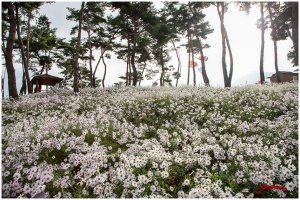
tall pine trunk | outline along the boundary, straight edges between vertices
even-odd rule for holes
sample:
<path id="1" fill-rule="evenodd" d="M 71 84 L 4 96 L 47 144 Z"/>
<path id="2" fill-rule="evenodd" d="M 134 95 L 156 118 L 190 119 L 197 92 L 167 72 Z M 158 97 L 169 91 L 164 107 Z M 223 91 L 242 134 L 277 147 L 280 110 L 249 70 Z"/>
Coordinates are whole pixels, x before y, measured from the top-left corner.
<path id="1" fill-rule="evenodd" d="M 125 85 L 128 86 L 129 84 L 129 80 L 128 76 L 129 70 L 129 59 L 127 59 L 126 73 L 125 75 L 126 75 L 125 79 L 126 77 L 126 81 Z"/>
<path id="2" fill-rule="evenodd" d="M 133 81 L 132 78 L 133 80 L 132 73 L 131 61 L 131 57 L 129 60 L 129 72 L 128 76 L 129 80 L 129 86 L 131 86 Z"/>
<path id="3" fill-rule="evenodd" d="M 229 78 L 228 82 L 229 80 L 229 87 L 231 87 L 231 84 L 233 72 L 233 57 L 231 48 L 228 36 L 227 31 L 224 25 L 223 23 L 223 25 L 225 33 L 225 37 L 226 43 L 228 50 L 230 62 L 229 75 L 228 80 Z"/>
<path id="4" fill-rule="evenodd" d="M 76 45 L 76 53 L 74 61 L 75 64 L 74 69 L 74 80 L 73 84 L 74 92 L 79 92 L 79 64 L 78 62 L 79 58 L 80 46 L 81 40 L 81 36 L 82 22 L 83 16 L 84 2 L 82 2 L 80 13 L 79 24 L 78 37 Z"/>
<path id="5" fill-rule="evenodd" d="M 22 85 L 20 91 L 20 95 L 25 95 L 26 93 L 26 86 L 27 88 L 26 83 L 26 77 L 25 72 L 23 67 Z"/>
<path id="6" fill-rule="evenodd" d="M 176 53 L 176 55 L 178 62 L 177 74 L 176 81 L 176 88 L 178 85 L 178 81 L 180 77 L 179 75 L 181 71 L 181 60 L 177 49 L 173 40 L 171 40 L 173 47 Z"/>
<path id="7" fill-rule="evenodd" d="M 127 36 L 126 34 L 127 39 L 126 37 L 127 41 L 127 61 L 126 76 L 126 86 L 129 86 L 130 84 L 130 77 L 129 73 L 130 65 L 130 40 L 128 23 L 128 17 L 127 19 L 126 24 Z"/>
<path id="8" fill-rule="evenodd" d="M 264 84 L 265 80 L 264 71 L 263 66 L 264 68 L 264 42 L 265 44 L 264 39 L 265 29 L 264 24 L 265 26 L 264 11 L 264 3 L 262 2 L 260 2 L 260 6 L 261 20 L 261 44 L 260 61 L 260 80 L 261 84 Z"/>
<path id="9" fill-rule="evenodd" d="M 107 68 L 104 58 L 103 54 L 102 57 L 102 61 L 104 65 L 104 72 L 102 82 L 103 89 L 105 86 L 105 84 L 104 84 L 106 76 L 106 72 Z"/>
<path id="10" fill-rule="evenodd" d="M 29 50 L 30 48 L 31 26 L 32 11 L 30 9 L 27 23 L 28 30 L 27 31 L 27 39 L 26 46 L 27 52 L 26 50 L 27 55 L 26 58 L 26 62 L 27 62 L 25 66 L 25 73 L 27 81 L 28 94 L 29 93 L 33 93 L 33 86 L 30 81 L 29 70 L 29 66 L 30 52 Z"/>
<path id="11" fill-rule="evenodd" d="M 93 57 L 92 52 L 93 54 L 91 39 L 90 26 L 89 24 L 87 33 L 88 35 L 88 41 L 89 57 L 89 69 L 90 69 L 89 73 L 90 83 L 91 87 L 95 87 L 94 81 L 93 78 L 94 78 L 93 76 L 92 61 L 92 55 Z"/>
<path id="12" fill-rule="evenodd" d="M 164 86 L 164 82 L 165 70 L 163 58 L 163 47 L 161 47 L 161 59 L 160 63 L 161 63 L 162 70 L 160 78 L 160 86 Z"/>
<path id="13" fill-rule="evenodd" d="M 220 20 L 221 28 L 222 47 L 222 66 L 224 81 L 224 87 L 230 87 L 231 85 L 228 76 L 227 72 L 226 57 L 226 32 L 224 22 L 225 7 L 224 2 L 218 2 L 217 5 L 217 9 Z M 220 9 L 220 5 L 221 7 L 221 12 Z"/>
<path id="14" fill-rule="evenodd" d="M 273 40 L 274 50 L 274 60 L 275 70 L 278 84 L 279 83 L 281 82 L 280 73 L 279 75 L 278 61 L 277 46 L 277 41 L 275 40 Z"/>
<path id="15" fill-rule="evenodd" d="M 210 85 L 209 80 L 207 75 L 206 70 L 205 64 L 204 57 L 203 49 L 201 41 L 198 35 L 196 33 L 195 35 L 197 40 L 199 44 L 200 53 L 202 60 L 201 58 L 202 74 L 203 80 L 206 86 L 209 86 Z M 196 13 L 195 7 L 193 10 L 190 4 L 189 2 L 188 6 L 189 5 L 190 10 L 193 14 L 194 16 Z"/>
<path id="16" fill-rule="evenodd" d="M 201 58 L 202 74 L 203 80 L 206 86 L 210 86 L 210 84 L 208 76 L 207 76 L 205 63 L 203 50 L 202 45 L 200 38 L 196 35 L 197 40 L 198 40 L 200 51 Z"/>
<path id="17" fill-rule="evenodd" d="M 102 57 L 104 53 L 104 49 L 102 47 L 101 49 L 101 53 L 96 65 L 94 70 L 93 73 L 93 87 L 96 87 L 96 72 L 98 68 L 98 67 L 100 64 Z"/>
<path id="18" fill-rule="evenodd" d="M 130 86 L 131 84 L 131 66 L 130 62 L 131 64 L 130 59 L 130 55 L 128 55 L 127 63 L 126 76 L 126 86 Z"/>
<path id="19" fill-rule="evenodd" d="M 16 17 L 16 28 L 18 39 L 18 43 L 21 54 L 22 62 L 23 71 L 22 86 L 20 90 L 20 95 L 25 94 L 26 94 L 27 87 L 26 84 L 26 75 L 25 71 L 27 67 L 28 70 L 27 63 L 27 62 L 24 48 L 23 43 L 21 36 L 20 30 L 19 13 L 18 4 L 15 5 Z"/>
<path id="20" fill-rule="evenodd" d="M 6 66 L 7 70 L 8 77 L 9 95 L 9 97 L 16 99 L 18 98 L 18 94 L 17 90 L 16 83 L 15 71 L 13 63 L 13 48 L 15 39 L 16 31 L 16 20 L 14 14 L 14 6 L 12 2 L 3 2 L 3 6 L 5 6 L 8 8 L 9 28 L 9 34 L 8 36 L 7 43 L 4 55 L 5 55 Z"/>
<path id="21" fill-rule="evenodd" d="M 139 80 L 139 86 L 140 86 L 144 73 L 144 72 L 146 68 L 146 64 L 147 66 L 146 62 L 144 62 L 144 66 L 142 70 L 141 76 Z"/>
<path id="22" fill-rule="evenodd" d="M 41 69 L 39 74 L 42 74 L 44 70 L 46 67 L 46 63 L 44 61 L 42 68 L 43 69 Z"/>
<path id="23" fill-rule="evenodd" d="M 193 69 L 193 85 L 196 86 L 196 79 L 195 66 L 194 55 L 194 51 L 192 46 L 192 55 Z"/>
<path id="24" fill-rule="evenodd" d="M 188 55 L 188 72 L 187 85 L 189 85 L 190 73 L 190 62 L 191 52 L 190 37 L 190 32 L 188 29 L 188 50 L 189 48 Z"/>
<path id="25" fill-rule="evenodd" d="M 136 45 L 136 39 L 138 32 L 138 28 L 137 20 L 134 16 L 132 12 L 131 11 L 130 18 L 133 23 L 133 30 L 131 34 L 131 41 L 133 45 L 131 51 L 131 65 L 133 73 L 132 85 L 135 86 L 137 85 L 138 79 L 138 73 L 135 65 L 135 61 Z M 133 4 L 131 1 L 131 6 L 133 6 Z"/>
<path id="26" fill-rule="evenodd" d="M 275 37 L 274 39 L 272 34 L 274 29 L 274 24 L 273 13 L 271 9 L 271 7 L 272 6 L 268 5 L 269 17 L 270 17 L 271 29 L 272 30 L 271 33 L 272 38 L 274 47 L 274 61 L 275 69 L 277 80 L 278 83 L 282 82 L 281 81 L 279 73 L 278 64 L 277 46 L 277 41 Z"/>
<path id="27" fill-rule="evenodd" d="M 295 52 L 296 56 L 295 57 L 295 65 L 298 66 L 298 16 L 299 18 L 298 11 L 298 2 L 292 2 L 292 39 Z"/>
<path id="28" fill-rule="evenodd" d="M 138 79 L 138 75 L 137 70 L 135 64 L 135 59 L 136 43 L 136 39 L 134 35 L 132 35 L 133 49 L 132 47 L 131 56 L 131 65 L 133 73 L 133 78 L 132 82 L 133 86 L 136 86 L 137 84 Z"/>
<path id="29" fill-rule="evenodd" d="M 131 66 L 130 62 L 131 64 L 130 57 L 131 59 L 130 50 L 130 38 L 128 33 L 127 38 L 127 64 L 126 79 L 126 86 L 130 86 L 131 84 Z"/>

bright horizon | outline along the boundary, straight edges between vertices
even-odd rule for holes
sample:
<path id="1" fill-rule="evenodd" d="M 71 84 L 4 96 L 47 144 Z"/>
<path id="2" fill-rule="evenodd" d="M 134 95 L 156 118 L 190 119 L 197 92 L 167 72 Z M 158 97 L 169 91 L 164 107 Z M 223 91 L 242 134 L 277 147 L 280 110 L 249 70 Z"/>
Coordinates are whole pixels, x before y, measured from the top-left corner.
<path id="1" fill-rule="evenodd" d="M 248 84 L 254 83 L 250 76 L 253 72 L 257 72 L 257 77 L 259 77 L 259 70 L 260 48 L 261 44 L 260 37 L 261 32 L 256 26 L 256 21 L 260 18 L 259 7 L 253 5 L 248 16 L 245 12 L 239 11 L 238 7 L 231 3 L 225 17 L 225 23 L 231 45 L 234 60 L 232 86 Z M 203 11 L 206 15 L 206 19 L 215 31 L 204 41 L 212 47 L 204 50 L 204 54 L 209 58 L 206 62 L 206 67 L 211 86 L 218 86 L 223 87 L 223 80 L 221 60 L 221 41 L 220 24 L 216 9 L 213 5 Z M 80 8 L 81 2 L 55 2 L 55 3 L 43 5 L 39 11 L 40 15 L 46 15 L 51 23 L 51 28 L 57 28 L 57 37 L 69 39 L 71 29 L 76 23 L 66 20 L 67 11 L 66 7 Z M 107 74 L 105 82 L 106 87 L 110 86 L 120 81 L 119 77 L 124 75 L 126 71 L 126 62 L 118 59 L 113 55 L 111 60 L 106 59 L 107 67 Z M 278 42 L 278 65 L 280 71 L 293 71 L 294 69 L 290 61 L 287 60 L 287 54 L 293 44 L 289 38 L 286 40 Z M 273 43 L 270 37 L 270 31 L 268 28 L 265 33 L 265 43 L 264 72 L 275 73 L 274 62 Z M 180 55 L 182 63 L 182 75 L 179 80 L 179 85 L 186 85 L 187 79 L 187 71 L 188 55 L 182 46 L 180 49 Z M 20 91 L 22 76 L 22 69 L 21 64 L 15 62 L 15 67 L 17 82 L 17 90 Z M 168 63 L 168 65 L 173 65 L 176 69 L 178 64 L 175 52 L 172 50 L 169 55 L 173 58 Z M 49 74 L 62 77 L 62 74 L 59 74 L 60 70 L 54 64 Z M 197 85 L 203 85 L 203 81 L 201 73 L 196 68 Z M 7 75 L 2 66 L 2 73 L 5 77 L 5 96 L 8 97 Z M 101 64 L 96 74 L 99 79 L 102 79 L 103 73 L 103 65 Z M 141 85 L 149 87 L 156 78 L 150 81 L 143 80 Z M 154 1 L 155 7 L 161 7 L 162 3 Z M 182 37 L 181 43 L 177 43 L 177 46 L 182 43 L 186 43 L 186 38 Z M 95 61 L 92 62 L 95 67 L 98 56 L 95 55 Z M 192 85 L 192 74 L 191 72 L 190 85 Z M 176 81 L 174 78 L 173 84 L 174 86 Z"/>

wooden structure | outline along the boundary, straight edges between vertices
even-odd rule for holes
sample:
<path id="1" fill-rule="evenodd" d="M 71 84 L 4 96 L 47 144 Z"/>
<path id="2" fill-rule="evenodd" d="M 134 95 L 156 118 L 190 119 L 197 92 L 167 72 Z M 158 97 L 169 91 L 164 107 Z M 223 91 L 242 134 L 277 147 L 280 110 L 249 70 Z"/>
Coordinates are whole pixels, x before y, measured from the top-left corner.
<path id="1" fill-rule="evenodd" d="M 40 74 L 42 75 L 38 75 L 32 78 L 31 83 L 32 84 L 36 84 L 35 91 L 36 92 L 41 92 L 41 89 L 42 85 L 50 86 L 54 86 L 58 83 L 62 83 L 60 82 L 63 81 L 63 78 L 61 78 L 54 76 L 46 74 Z"/>
<path id="2" fill-rule="evenodd" d="M 298 73 L 283 71 L 279 71 L 279 74 L 281 82 L 287 82 L 298 81 Z M 270 78 L 271 83 L 277 83 L 277 76 L 275 72 L 272 76 L 268 77 L 269 78 Z"/>

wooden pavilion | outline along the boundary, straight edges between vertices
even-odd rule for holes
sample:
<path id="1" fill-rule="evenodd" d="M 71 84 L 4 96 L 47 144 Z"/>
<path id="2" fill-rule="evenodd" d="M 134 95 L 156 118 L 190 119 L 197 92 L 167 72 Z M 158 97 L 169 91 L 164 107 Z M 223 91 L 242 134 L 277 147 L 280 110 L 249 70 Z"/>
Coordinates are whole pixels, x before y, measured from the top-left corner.
<path id="1" fill-rule="evenodd" d="M 287 82 L 298 81 L 298 73 L 286 71 L 279 71 L 279 75 L 281 82 Z M 277 76 L 275 72 L 272 76 L 268 77 L 269 78 L 270 78 L 271 83 L 277 83 Z"/>
<path id="2" fill-rule="evenodd" d="M 58 83 L 60 83 L 60 85 L 63 80 L 63 78 L 61 78 L 47 74 L 42 74 L 40 75 L 34 76 L 31 81 L 31 84 L 35 84 L 36 86 L 34 91 L 37 92 L 41 92 L 41 89 L 42 85 L 50 86 L 54 86 Z"/>

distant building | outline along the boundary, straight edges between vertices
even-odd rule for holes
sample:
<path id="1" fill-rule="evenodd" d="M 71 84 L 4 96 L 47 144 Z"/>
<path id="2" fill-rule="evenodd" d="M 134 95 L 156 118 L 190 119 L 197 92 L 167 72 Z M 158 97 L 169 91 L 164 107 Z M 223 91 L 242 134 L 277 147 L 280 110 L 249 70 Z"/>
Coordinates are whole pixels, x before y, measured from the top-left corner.
<path id="1" fill-rule="evenodd" d="M 298 81 L 298 73 L 283 71 L 279 71 L 279 74 L 281 82 L 289 82 Z M 275 72 L 272 76 L 268 77 L 269 78 L 270 78 L 271 83 L 277 83 L 277 76 Z"/>

